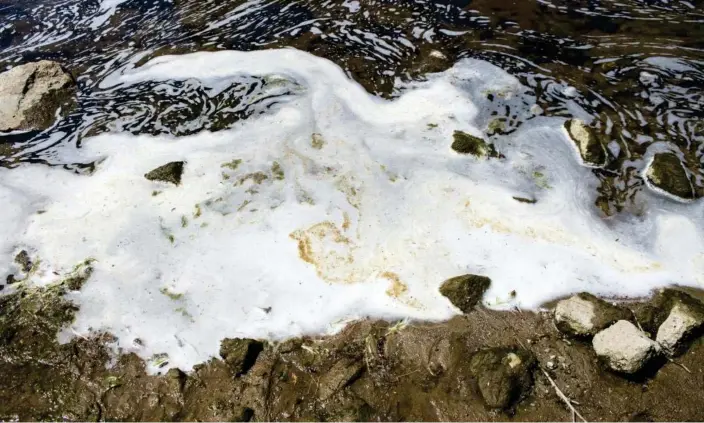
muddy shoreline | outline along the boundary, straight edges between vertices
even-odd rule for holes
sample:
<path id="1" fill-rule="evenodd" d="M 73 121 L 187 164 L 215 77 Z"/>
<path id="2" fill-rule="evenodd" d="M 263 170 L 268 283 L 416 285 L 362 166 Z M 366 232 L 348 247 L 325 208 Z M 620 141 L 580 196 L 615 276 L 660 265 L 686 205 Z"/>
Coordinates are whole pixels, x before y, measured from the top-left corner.
<path id="1" fill-rule="evenodd" d="M 73 283 L 41 288 L 24 288 L 0 298 L 0 420 L 72 420 L 329 421 L 507 421 L 562 421 L 574 418 L 560 394 L 569 398 L 574 409 L 588 420 L 625 421 L 703 420 L 704 411 L 700 406 L 704 384 L 704 343 L 700 337 L 673 360 L 657 359 L 636 375 L 626 375 L 609 370 L 596 356 L 589 341 L 567 336 L 556 328 L 551 311 L 495 311 L 479 306 L 444 323 L 356 321 L 334 336 L 294 338 L 281 343 L 227 338 L 221 343 L 220 358 L 214 358 L 186 373 L 174 368 L 154 376 L 146 374 L 145 363 L 133 353 L 115 355 L 110 345 L 114 338 L 109 334 L 98 334 L 59 345 L 56 332 L 72 320 L 77 308 L 62 296 L 81 285 Z M 495 373 L 501 364 L 491 358 L 498 353 L 518 362 L 518 374 Z M 653 304 L 645 300 L 622 303 L 638 317 Z M 501 385 L 493 391 L 480 387 L 480 380 Z"/>

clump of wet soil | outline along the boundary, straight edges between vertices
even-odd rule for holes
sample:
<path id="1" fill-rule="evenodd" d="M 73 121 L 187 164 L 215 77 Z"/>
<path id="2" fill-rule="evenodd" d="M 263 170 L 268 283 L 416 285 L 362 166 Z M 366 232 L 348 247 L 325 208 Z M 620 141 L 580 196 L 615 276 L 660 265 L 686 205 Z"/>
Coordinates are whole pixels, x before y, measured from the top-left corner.
<path id="1" fill-rule="evenodd" d="M 441 323 L 415 323 L 362 320 L 351 324 L 335 336 L 297 338 L 277 343 L 246 339 L 224 339 L 219 358 L 214 358 L 186 373 L 174 368 L 160 375 L 147 375 L 144 362 L 133 353 L 112 357 L 108 346 L 115 338 L 100 332 L 87 339 L 78 337 L 63 346 L 56 342 L 56 332 L 73 319 L 77 307 L 63 297 L 72 283 L 66 281 L 44 288 L 21 286 L 0 299 L 0 419 L 41 420 L 217 420 L 240 421 L 283 420 L 360 421 L 435 420 L 504 420 L 562 421 L 573 417 L 551 382 L 568 398 L 583 417 L 592 420 L 703 420 L 704 410 L 700 406 L 704 384 L 704 342 L 696 338 L 674 362 L 665 362 L 647 376 L 633 377 L 611 372 L 597 359 L 590 342 L 559 333 L 551 312 L 493 311 L 477 306 L 467 313 Z M 645 310 L 658 317 L 660 308 L 672 305 L 659 294 L 652 300 L 621 304 L 641 316 Z"/>

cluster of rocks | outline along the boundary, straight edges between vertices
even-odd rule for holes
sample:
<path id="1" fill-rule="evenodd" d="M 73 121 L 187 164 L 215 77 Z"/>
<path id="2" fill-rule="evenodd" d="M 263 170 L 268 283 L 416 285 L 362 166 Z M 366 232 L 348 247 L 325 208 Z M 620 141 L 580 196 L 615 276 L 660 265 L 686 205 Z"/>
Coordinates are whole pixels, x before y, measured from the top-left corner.
<path id="1" fill-rule="evenodd" d="M 650 302 L 640 305 L 634 312 L 620 305 L 611 304 L 590 294 L 582 293 L 558 302 L 553 313 L 557 328 L 562 332 L 572 337 L 590 340 L 596 355 L 611 369 L 624 374 L 637 374 L 645 369 L 658 358 L 666 357 L 670 358 L 683 352 L 704 327 L 704 304 L 684 292 L 671 289 L 665 289 L 656 293 Z"/>
<path id="2" fill-rule="evenodd" d="M 697 178 L 691 173 L 695 170 L 688 169 L 684 162 L 675 152 L 669 151 L 665 152 L 658 152 L 654 154 L 644 169 L 643 176 L 649 186 L 653 191 L 675 199 L 687 201 L 702 197 L 702 193 L 693 182 Z M 567 134 L 574 144 L 584 165 L 596 168 L 604 168 L 609 162 L 609 154 L 606 147 L 606 141 L 594 129 L 580 119 L 570 119 L 565 122 L 564 128 Z"/>

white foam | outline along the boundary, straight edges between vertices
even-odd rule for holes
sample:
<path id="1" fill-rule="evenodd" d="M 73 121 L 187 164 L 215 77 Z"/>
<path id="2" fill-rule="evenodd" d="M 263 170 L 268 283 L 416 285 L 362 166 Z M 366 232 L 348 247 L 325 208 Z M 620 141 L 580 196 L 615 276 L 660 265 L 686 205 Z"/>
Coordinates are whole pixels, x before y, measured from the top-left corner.
<path id="1" fill-rule="evenodd" d="M 86 258 L 95 258 L 95 273 L 81 291 L 71 295 L 81 306 L 76 320 L 66 335 L 106 329 L 119 337 L 118 345 L 145 358 L 157 353 L 169 353 L 169 365 L 186 370 L 214 355 L 222 338 L 240 336 L 277 338 L 336 330 L 340 322 L 359 317 L 445 319 L 458 312 L 437 291 L 443 279 L 467 273 L 484 274 L 493 280 L 486 299 L 493 307 L 519 306 L 533 308 L 554 297 L 581 290 L 608 295 L 641 295 L 668 283 L 703 285 L 704 263 L 700 202 L 682 206 L 651 196 L 645 217 L 604 222 L 595 214 L 593 204 L 596 181 L 590 170 L 579 166 L 562 131 L 563 119 L 537 117 L 497 143 L 506 158 L 485 160 L 459 155 L 450 149 L 454 129 L 480 135 L 486 92 L 499 92 L 518 103 L 528 95 L 516 79 L 484 61 L 464 60 L 448 71 L 404 88 L 404 94 L 393 102 L 371 97 L 332 63 L 296 50 L 273 51 L 200 53 L 176 57 L 160 57 L 142 67 L 113 73 L 102 82 L 103 88 L 152 80 L 196 78 L 216 86 L 244 75 L 258 75 L 298 84 L 298 93 L 269 115 L 249 119 L 228 130 L 177 138 L 110 134 L 84 140 L 82 150 L 65 150 L 66 158 L 101 159 L 93 176 L 78 175 L 59 168 L 28 166 L 0 171 L 0 202 L 13 206 L 0 209 L 0 222 L 7 235 L 0 243 L 0 273 L 17 270 L 8 265 L 19 248 L 28 248 L 43 261 L 33 281 L 40 284 L 56 280 Z M 148 181 L 142 176 L 157 166 L 176 160 L 187 161 L 182 183 L 179 187 Z M 513 196 L 537 198 L 537 204 L 518 203 Z M 260 172 L 268 177 L 258 185 L 249 175 Z M 235 159 L 243 160 L 235 170 L 221 166 Z M 135 337 L 144 341 L 144 347 L 134 347 Z M 277 180 L 276 162 L 285 175 Z"/>

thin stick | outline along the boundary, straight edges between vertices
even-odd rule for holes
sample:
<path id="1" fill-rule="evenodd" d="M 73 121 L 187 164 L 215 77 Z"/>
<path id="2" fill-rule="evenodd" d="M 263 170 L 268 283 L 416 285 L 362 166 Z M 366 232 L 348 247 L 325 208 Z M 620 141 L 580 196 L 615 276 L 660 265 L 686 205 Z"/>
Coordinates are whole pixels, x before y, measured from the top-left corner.
<path id="1" fill-rule="evenodd" d="M 691 374 L 692 374 L 691 370 L 687 368 L 684 364 L 679 363 L 675 361 L 671 358 L 666 356 L 666 359 L 670 362 L 682 368 L 687 372 Z"/>
<path id="2" fill-rule="evenodd" d="M 553 380 L 549 375 L 547 371 L 541 367 L 540 368 L 543 373 L 547 378 L 555 390 L 557 394 L 561 399 L 569 408 L 573 414 L 573 422 L 574 420 L 574 415 L 578 416 L 584 423 L 588 421 L 576 410 L 572 404 L 570 399 L 562 392 Z"/>

